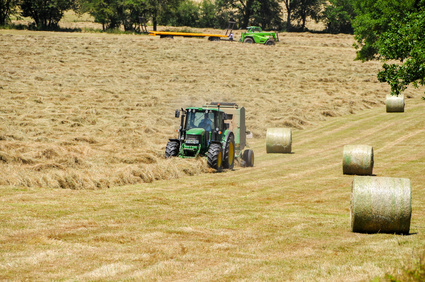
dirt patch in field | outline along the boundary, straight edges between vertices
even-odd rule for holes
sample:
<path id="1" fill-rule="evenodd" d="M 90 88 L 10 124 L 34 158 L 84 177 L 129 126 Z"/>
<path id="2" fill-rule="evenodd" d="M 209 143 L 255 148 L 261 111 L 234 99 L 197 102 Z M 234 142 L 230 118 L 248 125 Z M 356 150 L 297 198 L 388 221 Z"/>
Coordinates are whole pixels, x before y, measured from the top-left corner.
<path id="1" fill-rule="evenodd" d="M 378 62 L 362 63 L 354 60 L 353 37 L 348 35 L 330 35 L 287 33 L 280 35 L 281 41 L 273 47 L 241 44 L 237 42 L 210 42 L 205 39 L 178 38 L 166 40 L 151 36 L 11 31 L 0 31 L 0 185 L 46 186 L 78 189 L 83 188 L 98 188 L 178 177 L 182 175 L 202 173 L 206 170 L 204 161 L 165 160 L 163 156 L 167 139 L 175 137 L 178 123 L 173 114 L 175 109 L 188 106 L 201 105 L 209 101 L 235 102 L 246 107 L 247 126 L 256 138 L 264 137 L 268 127 L 289 127 L 301 129 L 328 118 L 357 112 L 363 109 L 382 105 L 390 87 L 377 81 L 376 74 L 380 67 Z"/>

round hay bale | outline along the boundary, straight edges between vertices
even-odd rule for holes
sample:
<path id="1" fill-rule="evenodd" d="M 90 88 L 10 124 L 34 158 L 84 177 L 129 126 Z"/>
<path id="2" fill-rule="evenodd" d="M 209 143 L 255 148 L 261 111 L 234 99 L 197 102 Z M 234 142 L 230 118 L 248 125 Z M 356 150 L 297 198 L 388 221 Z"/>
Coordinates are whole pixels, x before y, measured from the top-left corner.
<path id="1" fill-rule="evenodd" d="M 386 96 L 386 112 L 404 112 L 405 102 L 404 96 L 403 94 L 397 95 L 399 96 L 391 95 L 390 94 Z"/>
<path id="2" fill-rule="evenodd" d="M 355 176 L 352 183 L 351 204 L 351 227 L 353 232 L 370 233 L 388 233 L 409 234 L 411 215 L 411 187 L 410 180 L 405 178 L 378 177 L 364 176 Z"/>
<path id="3" fill-rule="evenodd" d="M 372 146 L 364 145 L 345 145 L 343 149 L 343 174 L 358 175 L 372 175 L 373 167 L 374 163 L 373 148 Z"/>
<path id="4" fill-rule="evenodd" d="M 292 137 L 292 130 L 289 128 L 269 128 L 267 129 L 266 138 L 266 149 L 267 153 L 291 153 Z"/>

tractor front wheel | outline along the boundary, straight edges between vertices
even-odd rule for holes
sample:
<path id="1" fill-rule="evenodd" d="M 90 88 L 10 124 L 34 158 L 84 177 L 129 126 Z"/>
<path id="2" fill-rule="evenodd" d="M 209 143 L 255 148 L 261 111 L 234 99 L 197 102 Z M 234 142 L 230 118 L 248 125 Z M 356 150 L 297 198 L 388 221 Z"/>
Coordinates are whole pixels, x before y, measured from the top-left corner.
<path id="1" fill-rule="evenodd" d="M 222 149 L 220 145 L 221 144 L 218 144 L 214 143 L 210 145 L 208 152 L 208 161 L 207 159 L 208 166 L 219 171 L 222 169 L 223 157 Z"/>
<path id="2" fill-rule="evenodd" d="M 243 42 L 244 43 L 252 44 L 255 43 L 253 39 L 249 37 L 247 38 L 245 38 Z"/>
<path id="3" fill-rule="evenodd" d="M 179 142 L 175 141 L 169 141 L 167 144 L 165 152 L 165 157 L 168 158 L 177 156 L 179 152 Z"/>

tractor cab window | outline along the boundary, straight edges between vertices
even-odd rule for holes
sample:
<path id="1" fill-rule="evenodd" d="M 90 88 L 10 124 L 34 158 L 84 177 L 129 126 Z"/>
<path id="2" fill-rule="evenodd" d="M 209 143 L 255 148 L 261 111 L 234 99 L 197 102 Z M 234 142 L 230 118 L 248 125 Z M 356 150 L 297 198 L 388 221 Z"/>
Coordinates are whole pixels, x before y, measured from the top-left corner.
<path id="1" fill-rule="evenodd" d="M 252 27 L 254 28 L 251 28 L 250 32 L 262 32 L 261 28 L 257 27 Z"/>
<path id="2" fill-rule="evenodd" d="M 203 111 L 198 111 L 192 110 L 187 113 L 186 129 L 189 130 L 193 128 L 203 128 L 207 131 L 212 131 L 213 128 L 214 130 L 214 113 L 210 112 L 207 113 Z"/>

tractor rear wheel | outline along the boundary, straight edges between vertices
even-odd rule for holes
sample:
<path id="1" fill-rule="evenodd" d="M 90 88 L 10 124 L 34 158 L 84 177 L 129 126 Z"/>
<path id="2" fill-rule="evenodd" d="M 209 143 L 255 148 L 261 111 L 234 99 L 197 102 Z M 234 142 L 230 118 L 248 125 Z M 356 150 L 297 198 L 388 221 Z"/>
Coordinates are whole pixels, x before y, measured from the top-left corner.
<path id="1" fill-rule="evenodd" d="M 247 43 L 251 44 L 255 43 L 253 39 L 249 37 L 247 38 L 245 38 L 243 42 L 243 43 Z"/>
<path id="2" fill-rule="evenodd" d="M 178 155 L 179 151 L 179 142 L 175 141 L 169 141 L 167 144 L 165 152 L 165 157 L 168 158 L 173 157 Z"/>
<path id="3" fill-rule="evenodd" d="M 219 144 L 214 143 L 210 145 L 208 152 L 208 161 L 207 159 L 208 166 L 219 171 L 222 169 L 223 159 L 222 149 L 220 144 Z"/>
<path id="4" fill-rule="evenodd" d="M 254 165 L 254 152 L 252 150 L 248 149 L 243 152 L 242 159 L 245 163 L 245 166 L 248 167 L 253 167 Z"/>
<path id="5" fill-rule="evenodd" d="M 230 133 L 230 135 L 227 140 L 226 142 L 225 149 L 223 164 L 223 167 L 226 169 L 233 169 L 234 165 L 235 155 L 235 144 L 234 137 L 233 133 Z"/>

